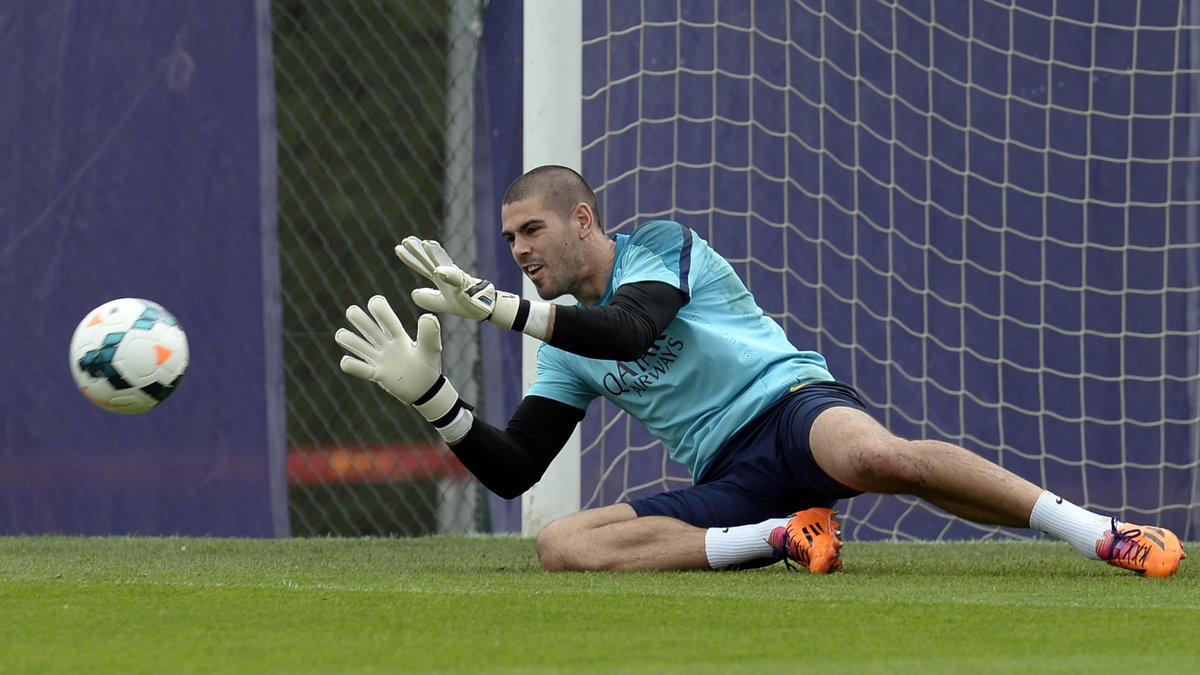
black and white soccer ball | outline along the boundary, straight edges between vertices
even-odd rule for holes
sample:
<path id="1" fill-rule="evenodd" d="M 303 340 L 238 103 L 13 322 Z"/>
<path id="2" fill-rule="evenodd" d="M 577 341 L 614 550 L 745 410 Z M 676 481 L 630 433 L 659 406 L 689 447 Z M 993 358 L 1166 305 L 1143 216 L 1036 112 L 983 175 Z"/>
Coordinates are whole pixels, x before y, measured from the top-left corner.
<path id="1" fill-rule="evenodd" d="M 70 346 L 70 367 L 76 383 L 86 398 L 102 408 L 113 412 L 129 414 L 146 412 L 156 407 L 172 394 L 184 375 L 189 359 L 187 338 L 175 317 L 156 302 L 135 298 L 122 298 L 107 302 L 87 314 L 74 331 Z"/>

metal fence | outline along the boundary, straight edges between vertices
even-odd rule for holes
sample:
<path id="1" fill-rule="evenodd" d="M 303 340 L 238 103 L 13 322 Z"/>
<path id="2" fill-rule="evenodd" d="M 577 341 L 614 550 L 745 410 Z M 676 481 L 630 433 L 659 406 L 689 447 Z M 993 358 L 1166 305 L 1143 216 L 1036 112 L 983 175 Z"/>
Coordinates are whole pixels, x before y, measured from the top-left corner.
<path id="1" fill-rule="evenodd" d="M 391 254 L 393 246 L 407 234 L 438 238 L 468 270 L 476 260 L 471 227 L 472 101 L 475 56 L 480 34 L 480 0 L 355 0 L 275 0 L 272 4 L 279 158 L 279 220 L 287 397 L 289 506 L 293 535 L 411 535 L 479 530 L 485 502 L 478 487 L 424 420 L 377 388 L 342 374 L 337 364 L 343 352 L 331 340 L 349 304 L 363 304 L 375 292 L 387 296 L 407 324 L 419 314 L 406 296 L 419 280 Z M 474 399 L 477 389 L 477 333 L 474 324 L 444 318 L 444 369 L 466 399 Z"/>

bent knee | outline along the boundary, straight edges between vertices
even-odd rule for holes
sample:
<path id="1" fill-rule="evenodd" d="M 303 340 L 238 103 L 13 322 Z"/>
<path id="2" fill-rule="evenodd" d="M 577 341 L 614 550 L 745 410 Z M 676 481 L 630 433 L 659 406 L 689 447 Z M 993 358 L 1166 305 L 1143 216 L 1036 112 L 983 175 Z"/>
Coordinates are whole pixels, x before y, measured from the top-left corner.
<path id="1" fill-rule="evenodd" d="M 613 561 L 612 547 L 597 539 L 597 533 L 607 526 L 637 518 L 636 512 L 627 504 L 618 504 L 578 512 L 555 519 L 545 526 L 536 537 L 536 548 L 539 561 L 546 571 L 580 571 L 609 569 Z"/>
<path id="2" fill-rule="evenodd" d="M 564 522 L 566 518 L 559 518 L 546 525 L 538 534 L 536 538 L 536 549 L 538 558 L 541 565 L 546 571 L 570 571 L 576 568 L 569 566 L 568 547 L 570 540 L 568 535 L 569 525 Z"/>
<path id="3" fill-rule="evenodd" d="M 538 534 L 536 540 L 537 555 L 542 568 L 552 572 L 583 571 L 599 569 L 597 556 L 585 555 L 586 535 L 591 527 L 587 520 L 578 513 L 561 517 L 547 524 Z"/>

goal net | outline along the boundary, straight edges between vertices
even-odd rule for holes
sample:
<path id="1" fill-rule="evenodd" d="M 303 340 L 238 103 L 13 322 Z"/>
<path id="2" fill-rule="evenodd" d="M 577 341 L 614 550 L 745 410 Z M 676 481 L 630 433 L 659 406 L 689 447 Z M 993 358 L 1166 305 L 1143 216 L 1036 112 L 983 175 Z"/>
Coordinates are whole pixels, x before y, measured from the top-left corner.
<path id="1" fill-rule="evenodd" d="M 1139 522 L 1165 525 L 1194 540 L 1200 508 L 1197 402 L 1200 277 L 1200 1 L 1057 2 L 1053 0 L 737 1 L 609 0 L 583 3 L 583 173 L 598 189 L 602 217 L 610 230 L 629 232 L 639 221 L 668 217 L 695 229 L 732 263 L 766 311 L 782 325 L 796 345 L 824 353 L 836 377 L 858 387 L 876 417 L 899 435 L 955 442 L 1084 506 Z M 606 401 L 590 409 L 581 434 L 584 508 L 686 486 L 690 480 L 643 428 Z M 916 499 L 865 495 L 840 505 L 848 538 L 941 539 L 1028 536 L 958 520 Z"/>

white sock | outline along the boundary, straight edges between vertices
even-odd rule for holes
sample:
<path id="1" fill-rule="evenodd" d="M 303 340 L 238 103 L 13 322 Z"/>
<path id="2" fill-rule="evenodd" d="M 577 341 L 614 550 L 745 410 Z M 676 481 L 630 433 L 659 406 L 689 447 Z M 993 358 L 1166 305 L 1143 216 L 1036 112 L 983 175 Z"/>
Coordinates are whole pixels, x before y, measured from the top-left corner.
<path id="1" fill-rule="evenodd" d="M 1086 557 L 1093 559 L 1098 559 L 1095 549 L 1097 542 L 1110 532 L 1113 526 L 1112 519 L 1086 510 L 1045 490 L 1035 504 L 1030 519 L 1030 527 L 1066 542 Z"/>
<path id="2" fill-rule="evenodd" d="M 787 525 L 789 517 L 766 520 L 755 524 L 722 528 L 710 528 L 706 531 L 705 542 L 705 551 L 711 569 L 719 569 L 732 565 L 772 556 L 772 549 L 767 540 L 770 533 L 775 527 Z"/>

